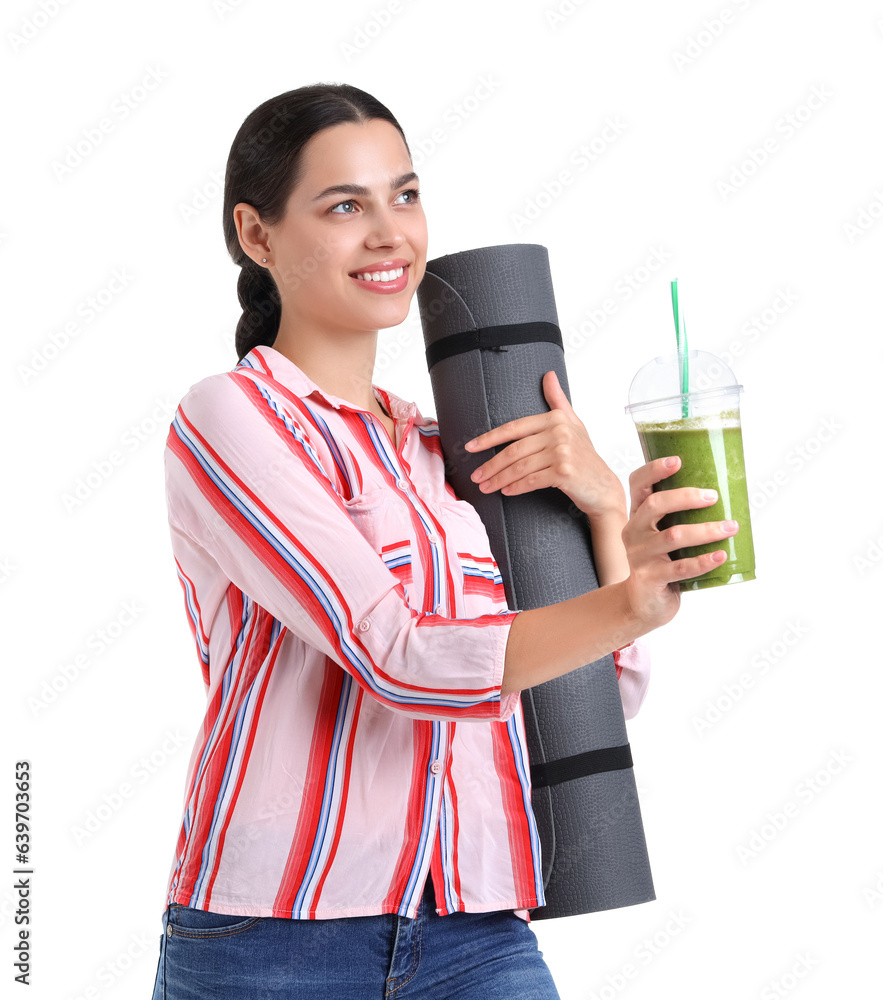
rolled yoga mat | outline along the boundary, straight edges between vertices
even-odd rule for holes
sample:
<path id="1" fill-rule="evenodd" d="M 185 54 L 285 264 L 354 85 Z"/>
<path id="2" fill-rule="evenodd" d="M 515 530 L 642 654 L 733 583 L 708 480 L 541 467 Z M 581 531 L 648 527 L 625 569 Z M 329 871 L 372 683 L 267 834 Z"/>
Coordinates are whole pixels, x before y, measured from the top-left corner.
<path id="1" fill-rule="evenodd" d="M 507 421 L 550 410 L 542 390 L 542 375 L 553 368 L 566 395 L 570 398 L 547 251 L 540 245 L 516 244 L 474 249 L 429 261 L 418 297 L 447 478 L 458 496 L 475 506 L 484 525 L 504 583 L 508 606 L 514 610 L 539 608 L 578 596 L 598 587 L 587 519 L 561 490 L 550 488 L 519 495 L 483 494 L 469 476 L 492 456 L 490 450 L 467 454 L 463 443 Z M 521 693 L 531 766 L 532 802 L 541 840 L 546 905 L 531 911 L 533 920 L 574 915 L 653 901 L 655 896 L 613 655 Z"/>

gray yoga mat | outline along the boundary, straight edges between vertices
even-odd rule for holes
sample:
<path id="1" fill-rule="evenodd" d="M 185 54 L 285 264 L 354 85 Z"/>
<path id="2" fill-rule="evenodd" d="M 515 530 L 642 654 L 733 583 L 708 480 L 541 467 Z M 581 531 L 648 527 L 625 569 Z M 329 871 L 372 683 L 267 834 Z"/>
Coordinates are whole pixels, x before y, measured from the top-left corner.
<path id="1" fill-rule="evenodd" d="M 597 588 L 588 520 L 557 487 L 506 497 L 498 491 L 483 495 L 470 474 L 505 445 L 476 454 L 464 451 L 464 442 L 509 420 L 549 410 L 542 389 L 542 374 L 554 368 L 565 394 L 570 397 L 547 251 L 540 245 L 514 244 L 470 250 L 431 260 L 417 293 L 448 481 L 459 497 L 475 506 L 484 524 L 504 582 L 509 608 L 523 611 L 567 600 Z M 532 801 L 541 840 L 546 905 L 532 911 L 533 919 L 568 916 L 631 905 L 656 899 L 613 657 L 609 654 L 566 675 L 522 692 L 533 788 Z"/>

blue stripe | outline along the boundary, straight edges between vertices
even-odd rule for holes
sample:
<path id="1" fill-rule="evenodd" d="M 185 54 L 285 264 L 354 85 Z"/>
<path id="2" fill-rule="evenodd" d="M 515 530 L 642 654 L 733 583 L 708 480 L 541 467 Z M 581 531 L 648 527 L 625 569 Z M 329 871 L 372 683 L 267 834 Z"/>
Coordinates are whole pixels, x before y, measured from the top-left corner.
<path id="1" fill-rule="evenodd" d="M 495 574 L 492 570 L 485 572 L 477 567 L 463 566 L 464 576 L 469 576 L 478 577 L 493 583 L 500 583 L 502 580 L 500 573 Z"/>
<path id="2" fill-rule="evenodd" d="M 300 428 L 288 415 L 280 410 L 276 402 L 262 384 L 255 381 L 255 385 L 269 407 L 302 448 L 325 478 L 329 479 L 328 475 L 316 453 Z"/>
<path id="3" fill-rule="evenodd" d="M 432 561 L 432 612 L 440 602 L 441 594 L 440 569 L 437 545 L 428 541 L 428 536 L 436 532 L 434 528 L 418 508 L 412 491 L 407 491 L 406 495 L 416 513 L 427 538 L 427 543 L 430 549 Z M 442 545 L 441 540 L 438 545 Z"/>
<path id="4" fill-rule="evenodd" d="M 344 722 L 346 716 L 353 679 L 345 673 L 339 699 L 328 766 L 327 765 L 319 822 L 310 856 L 303 880 L 299 886 L 291 912 L 292 917 L 302 917 L 302 909 L 306 890 L 316 870 L 327 833 L 331 806 L 335 796 L 336 775 L 338 759 L 341 747 Z"/>
<path id="5" fill-rule="evenodd" d="M 520 782 L 525 814 L 529 826 L 532 858 L 534 871 L 535 889 L 541 906 L 544 901 L 544 896 L 540 854 L 541 850 L 534 814 L 530 803 L 529 786 L 526 765 L 522 752 L 521 742 L 516 728 L 514 715 L 510 717 L 506 724 L 513 756 Z"/>
<path id="6" fill-rule="evenodd" d="M 408 882 L 406 886 L 399 915 L 403 915 L 410 904 L 416 888 L 416 883 L 419 872 L 423 866 L 429 834 L 429 822 L 431 813 L 435 780 L 427 766 L 426 775 L 426 782 L 424 788 L 424 807 L 420 838 Z M 441 723 L 432 720 L 431 760 L 435 760 L 438 756 L 440 741 L 440 731 Z"/>
<path id="7" fill-rule="evenodd" d="M 361 418 L 375 449 L 376 454 L 380 459 L 383 466 L 391 476 L 397 479 L 404 478 L 400 469 L 391 461 L 384 445 L 378 433 L 377 429 L 369 415 L 363 413 L 359 413 L 359 417 Z"/>
<path id="8" fill-rule="evenodd" d="M 448 827 L 447 804 L 443 788 L 441 803 L 439 830 L 441 849 L 443 880 L 443 888 L 446 906 L 449 911 L 454 910 L 453 897 L 453 891 L 450 884 L 450 869 L 452 860 L 448 852 L 448 846 L 447 831 Z"/>
<path id="9" fill-rule="evenodd" d="M 203 634 L 202 623 L 196 608 L 193 588 L 179 568 L 178 575 L 184 590 L 186 611 L 194 624 L 195 639 L 200 659 L 207 666 L 209 662 L 209 650 L 202 638 Z"/>
<path id="10" fill-rule="evenodd" d="M 202 885 L 207 873 L 207 864 L 210 853 L 210 849 L 215 840 L 221 806 L 229 781 L 233 766 L 239 755 L 239 743 L 242 732 L 243 719 L 247 711 L 253 691 L 253 685 L 251 685 L 245 699 L 237 712 L 235 717 L 232 738 L 219 791 L 215 800 L 209 832 L 201 857 L 200 870 L 194 885 L 194 895 L 199 896 L 202 891 Z"/>
<path id="11" fill-rule="evenodd" d="M 392 464 L 389 458 L 385 444 L 380 437 L 370 416 L 363 414 L 359 414 L 367 428 L 377 454 L 386 470 L 397 479 L 404 477 L 400 469 Z M 440 603 L 441 593 L 440 570 L 438 553 L 435 545 L 429 542 L 432 559 L 432 610 Z M 434 533 L 432 527 L 418 508 L 416 500 L 412 490 L 403 491 L 416 512 L 427 535 Z"/>
<path id="12" fill-rule="evenodd" d="M 336 468 L 347 485 L 349 496 L 353 496 L 353 490 L 351 478 L 347 469 L 345 461 L 337 441 L 323 418 L 302 400 L 302 404 L 307 409 L 319 427 L 324 440 L 331 453 Z"/>
<path id="13" fill-rule="evenodd" d="M 433 610 L 441 603 L 441 591 L 440 568 L 437 548 L 435 544 L 430 543 L 431 556 L 433 591 L 433 597 L 432 604 Z"/>
<path id="14" fill-rule="evenodd" d="M 238 667 L 245 638 L 246 627 L 251 617 L 252 602 L 243 594 L 243 605 L 239 629 L 236 639 L 235 650 L 230 657 L 222 678 L 221 689 L 221 704 L 201 754 L 193 786 L 195 790 L 198 786 L 216 743 L 228 698 L 234 672 Z M 197 887 L 202 882 L 206 855 L 204 847 L 195 884 Z M 206 843 L 206 847 L 210 846 L 212 837 L 211 828 Z M 191 899 L 196 900 L 199 888 L 195 888 Z M 186 833 L 189 839 L 190 823 L 187 824 Z M 192 810 L 192 800 L 188 811 Z"/>
<path id="15" fill-rule="evenodd" d="M 191 440 L 176 416 L 172 425 L 179 437 L 215 485 L 218 491 L 260 534 L 308 586 L 322 607 L 338 638 L 343 655 L 359 674 L 370 689 L 393 703 L 407 705 L 450 707 L 469 707 L 498 702 L 499 696 L 463 700 L 412 695 L 408 697 L 395 694 L 382 687 L 349 644 L 351 639 L 346 636 L 340 620 L 319 583 L 310 573 L 245 503 L 227 487 L 207 456 L 203 455 L 195 441 Z"/>

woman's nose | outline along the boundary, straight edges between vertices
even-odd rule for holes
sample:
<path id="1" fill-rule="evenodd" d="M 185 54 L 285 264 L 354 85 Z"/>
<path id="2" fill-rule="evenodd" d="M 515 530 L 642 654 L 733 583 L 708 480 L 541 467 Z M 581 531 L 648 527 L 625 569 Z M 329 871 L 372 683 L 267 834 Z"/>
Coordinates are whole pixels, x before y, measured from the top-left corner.
<path id="1" fill-rule="evenodd" d="M 391 212 L 377 212 L 372 221 L 372 225 L 366 237 L 366 244 L 373 247 L 382 246 L 397 248 L 405 242 L 405 236 L 397 219 Z"/>

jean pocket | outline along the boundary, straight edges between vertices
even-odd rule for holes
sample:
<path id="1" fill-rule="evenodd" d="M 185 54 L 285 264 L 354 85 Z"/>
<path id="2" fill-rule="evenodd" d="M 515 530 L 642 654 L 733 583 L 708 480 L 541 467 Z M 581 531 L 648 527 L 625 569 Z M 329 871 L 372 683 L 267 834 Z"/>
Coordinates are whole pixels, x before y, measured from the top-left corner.
<path id="1" fill-rule="evenodd" d="M 217 913 L 173 903 L 169 908 L 168 933 L 170 935 L 194 938 L 213 938 L 239 934 L 250 929 L 262 921 L 260 916 L 247 916 Z"/>

